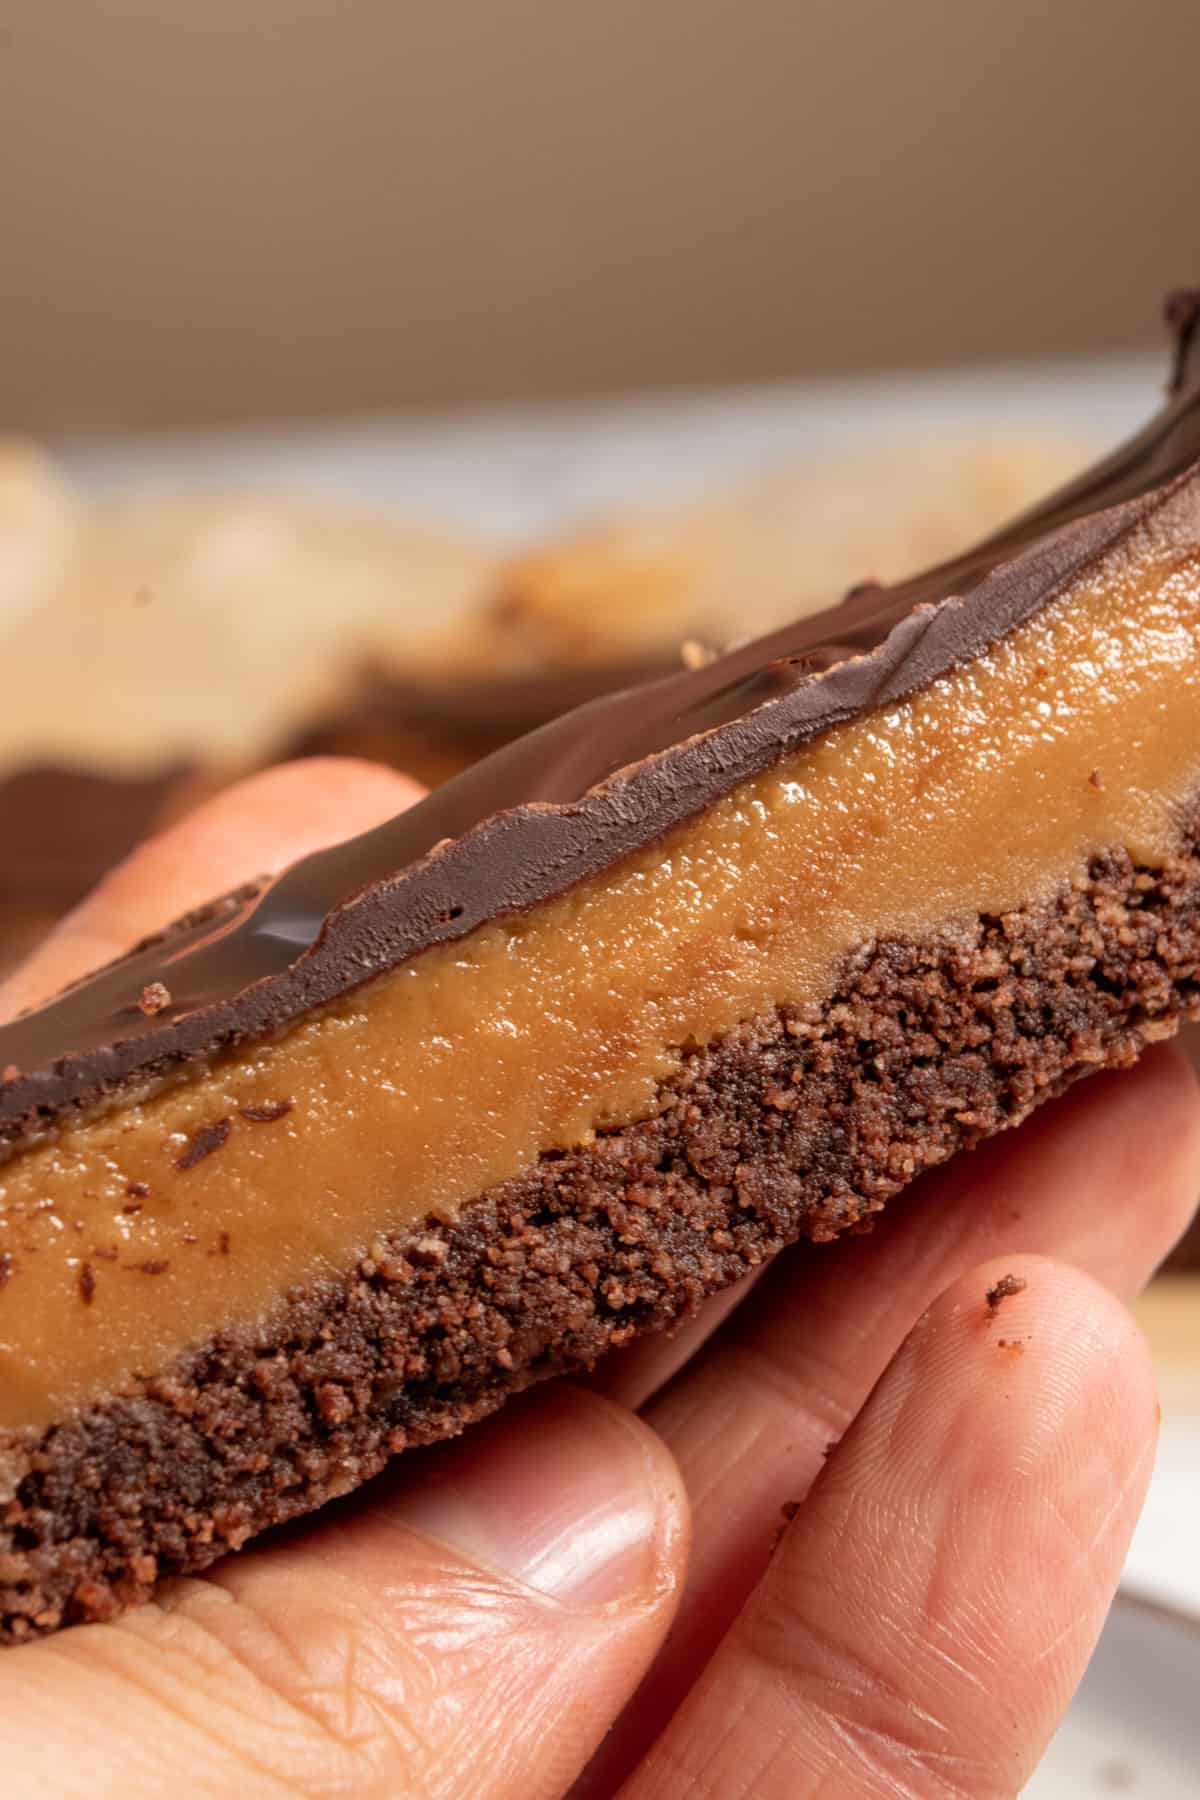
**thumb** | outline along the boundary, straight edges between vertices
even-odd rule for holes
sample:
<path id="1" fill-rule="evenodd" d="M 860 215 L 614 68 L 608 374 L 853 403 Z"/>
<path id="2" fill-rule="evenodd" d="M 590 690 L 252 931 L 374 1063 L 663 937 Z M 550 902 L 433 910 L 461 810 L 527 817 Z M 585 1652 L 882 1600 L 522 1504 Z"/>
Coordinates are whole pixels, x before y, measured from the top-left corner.
<path id="1" fill-rule="evenodd" d="M 453 1445 L 407 1455 L 394 1472 L 311 1527 L 224 1563 L 205 1579 L 168 1583 L 156 1603 L 109 1625 L 84 1627 L 4 1653 L 0 1661 L 0 1726 L 10 1800 L 45 1793 L 138 1800 L 159 1795 L 414 1795 L 480 1800 L 560 1794 L 570 1783 L 640 1678 L 671 1622 L 686 1551 L 686 1501 L 670 1454 L 638 1419 L 593 1395 L 561 1386 L 527 1398 Z"/>

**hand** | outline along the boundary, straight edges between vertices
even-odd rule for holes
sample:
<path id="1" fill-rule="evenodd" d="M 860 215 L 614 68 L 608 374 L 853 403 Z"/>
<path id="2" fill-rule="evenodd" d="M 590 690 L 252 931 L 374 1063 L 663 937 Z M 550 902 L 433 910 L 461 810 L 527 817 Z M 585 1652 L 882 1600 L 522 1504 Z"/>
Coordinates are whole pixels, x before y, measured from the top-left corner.
<path id="1" fill-rule="evenodd" d="M 1200 1108 L 1191 1071 L 1173 1050 L 1155 1050 L 1134 1074 L 1088 1081 L 1015 1134 L 959 1161 L 894 1202 L 873 1235 L 787 1253 L 743 1303 L 724 1295 L 672 1340 L 649 1340 L 602 1367 L 588 1385 L 536 1389 L 452 1445 L 407 1454 L 360 1494 L 196 1577 L 166 1582 L 156 1602 L 121 1619 L 0 1653 L 0 1727 L 7 1796 L 444 1796 L 446 1800 L 623 1795 L 628 1800 L 804 1800 L 805 1796 L 1001 1797 L 1017 1794 L 1061 1716 L 1103 1622 L 1152 1463 L 1157 1413 L 1147 1352 L 1124 1308 L 1182 1228 L 1200 1185 Z M 378 819 L 414 798 L 412 784 L 361 764 L 312 762 L 258 776 L 150 844 L 107 881 L 6 988 L 9 1009 L 39 998 L 210 893 Z M 1008 1274 L 1026 1285 L 990 1310 L 984 1295 Z"/>

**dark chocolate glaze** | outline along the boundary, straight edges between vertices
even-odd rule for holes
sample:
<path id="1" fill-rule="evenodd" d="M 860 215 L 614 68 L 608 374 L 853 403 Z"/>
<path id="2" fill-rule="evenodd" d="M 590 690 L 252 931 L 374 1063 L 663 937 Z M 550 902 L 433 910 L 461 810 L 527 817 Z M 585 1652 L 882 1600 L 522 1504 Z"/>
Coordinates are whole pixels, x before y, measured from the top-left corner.
<path id="1" fill-rule="evenodd" d="M 0 1137 L 8 1141 L 179 1065 L 271 1033 L 432 945 L 461 937 L 484 922 L 528 909 L 646 846 L 798 747 L 847 720 L 912 695 L 1025 624 L 1185 483 L 1200 477 L 1200 372 L 1196 341 L 1200 302 L 1188 294 L 1168 302 L 1178 346 L 1168 403 L 1142 432 L 1108 459 L 965 555 L 894 587 L 867 584 L 827 611 L 730 651 L 709 664 L 596 700 L 519 739 L 379 828 L 300 861 L 278 876 L 192 914 L 40 1008 L 0 1028 L 0 1064 L 19 1071 L 0 1088 Z M 148 1013 L 138 1006 L 148 985 L 162 983 L 170 1002 Z"/>

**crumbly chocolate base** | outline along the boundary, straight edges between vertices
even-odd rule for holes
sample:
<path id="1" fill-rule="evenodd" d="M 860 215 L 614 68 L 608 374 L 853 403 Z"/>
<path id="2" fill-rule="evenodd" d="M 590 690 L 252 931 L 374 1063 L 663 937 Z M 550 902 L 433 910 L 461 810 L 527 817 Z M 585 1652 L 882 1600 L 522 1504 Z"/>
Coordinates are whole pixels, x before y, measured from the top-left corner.
<path id="1" fill-rule="evenodd" d="M 47 1431 L 0 1437 L 0 1641 L 13 1642 L 76 1620 L 103 1619 L 148 1596 L 157 1577 L 204 1567 L 257 1533 L 356 1487 L 402 1448 L 451 1436 L 534 1380 L 588 1364 L 639 1333 L 666 1326 L 797 1238 L 823 1240 L 864 1223 L 922 1170 L 1012 1124 L 1089 1070 L 1126 1063 L 1200 1007 L 1200 829 L 1165 871 L 1138 870 L 1122 852 L 1096 859 L 1087 877 L 1049 902 L 921 940 L 878 941 L 849 960 L 834 999 L 811 1012 L 787 1008 L 687 1057 L 655 1116 L 575 1151 L 545 1155 L 534 1169 L 471 1202 L 452 1225 L 436 1222 L 379 1243 L 343 1282 L 295 1290 L 255 1335 L 224 1334 L 172 1370 Z"/>

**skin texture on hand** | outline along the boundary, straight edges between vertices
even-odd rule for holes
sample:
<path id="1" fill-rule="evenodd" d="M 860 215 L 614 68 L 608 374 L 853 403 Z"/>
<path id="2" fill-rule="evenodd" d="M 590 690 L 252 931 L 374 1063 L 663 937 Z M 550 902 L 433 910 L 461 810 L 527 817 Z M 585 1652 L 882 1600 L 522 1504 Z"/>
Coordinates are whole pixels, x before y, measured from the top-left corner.
<path id="1" fill-rule="evenodd" d="M 204 1577 L 166 1582 L 156 1602 L 127 1617 L 0 1653 L 0 1720 L 7 1796 L 402 1796 L 518 1800 L 539 1796 L 744 1797 L 1016 1796 L 1078 1682 L 1108 1606 L 1152 1461 L 1157 1416 L 1147 1352 L 1123 1307 L 1183 1228 L 1200 1183 L 1200 1104 L 1186 1063 L 1160 1049 L 1131 1074 L 1088 1081 L 1016 1133 L 922 1181 L 893 1204 L 872 1235 L 786 1253 L 759 1281 L 718 1299 L 671 1340 L 650 1340 L 607 1362 L 586 1383 L 536 1389 L 453 1444 L 407 1454 L 359 1494 L 228 1559 Z M 254 778 L 154 841 L 114 874 L 3 989 L 7 1010 L 34 1002 L 199 900 L 385 817 L 418 795 L 411 782 L 363 764 L 311 761 Z"/>

